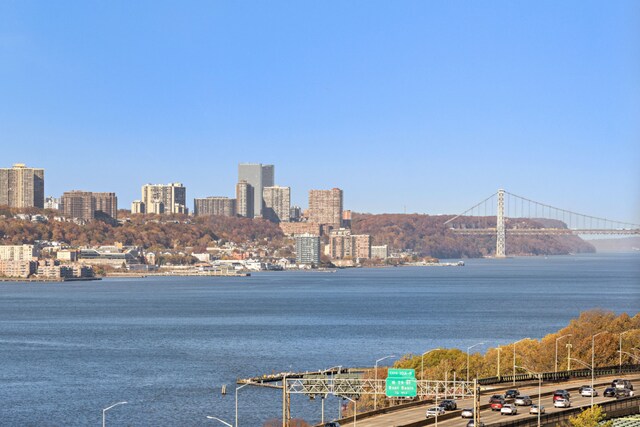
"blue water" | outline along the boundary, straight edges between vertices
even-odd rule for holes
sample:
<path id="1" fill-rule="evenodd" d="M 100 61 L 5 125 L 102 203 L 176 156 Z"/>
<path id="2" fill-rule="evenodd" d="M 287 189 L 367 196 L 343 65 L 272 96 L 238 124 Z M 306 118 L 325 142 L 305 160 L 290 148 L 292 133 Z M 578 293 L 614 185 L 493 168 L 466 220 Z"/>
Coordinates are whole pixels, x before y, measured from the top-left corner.
<path id="1" fill-rule="evenodd" d="M 371 366 L 376 359 L 389 354 L 420 353 L 432 347 L 464 347 L 482 341 L 492 346 L 526 337 L 539 338 L 562 327 L 584 310 L 598 308 L 636 314 L 640 307 L 640 254 L 469 260 L 465 267 L 419 267 L 340 270 L 334 273 L 308 272 L 259 273 L 247 278 L 176 278 L 110 279 L 97 282 L 44 284 L 0 283 L 0 426 L 100 426 L 102 408 L 122 400 L 130 402 L 108 411 L 108 426 L 191 426 L 222 425 L 204 418 L 209 414 L 234 422 L 234 379 L 281 371 L 317 370 L 334 366 Z M 280 391 L 247 387 L 240 391 L 240 426 L 258 426 L 281 415 Z M 320 404 L 299 396 L 293 399 L 292 415 L 316 422 L 320 419 Z M 329 398 L 326 418 L 336 418 L 339 401 Z M 232 393 L 223 397 L 219 390 L 226 383 Z"/>

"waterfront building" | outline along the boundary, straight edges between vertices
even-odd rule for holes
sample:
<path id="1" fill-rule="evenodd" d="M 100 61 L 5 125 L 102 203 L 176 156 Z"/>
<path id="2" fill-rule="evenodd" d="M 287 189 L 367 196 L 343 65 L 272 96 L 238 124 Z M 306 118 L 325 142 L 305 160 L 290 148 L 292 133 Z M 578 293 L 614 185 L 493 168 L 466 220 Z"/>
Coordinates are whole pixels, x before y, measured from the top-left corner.
<path id="1" fill-rule="evenodd" d="M 371 235 L 352 235 L 352 244 L 353 258 L 358 259 L 371 259 Z"/>
<path id="2" fill-rule="evenodd" d="M 68 218 L 81 219 L 85 221 L 90 221 L 97 218 L 106 218 L 117 219 L 117 198 L 114 192 L 92 192 L 75 190 L 64 193 L 61 199 L 61 209 L 64 216 Z"/>
<path id="3" fill-rule="evenodd" d="M 237 183 L 236 188 L 236 212 L 238 216 L 249 218 L 254 218 L 254 203 L 253 188 L 246 180 L 242 180 Z"/>
<path id="4" fill-rule="evenodd" d="M 381 259 L 383 260 L 388 258 L 389 256 L 389 252 L 388 245 L 380 245 L 376 246 L 371 246 L 371 258 L 376 259 Z"/>
<path id="5" fill-rule="evenodd" d="M 296 262 L 300 264 L 304 264 L 319 265 L 320 261 L 320 237 L 316 235 L 307 234 L 295 235 L 296 247 Z"/>
<path id="6" fill-rule="evenodd" d="M 343 190 L 336 188 L 329 190 L 309 190 L 309 204 L 308 215 L 309 221 L 325 225 L 332 228 L 340 228 L 342 223 L 343 197 Z"/>
<path id="7" fill-rule="evenodd" d="M 290 222 L 290 195 L 291 191 L 289 187 L 274 186 L 264 187 L 263 194 L 264 205 L 263 210 L 263 217 L 273 222 Z"/>
<path id="8" fill-rule="evenodd" d="M 134 214 L 144 214 L 145 212 L 145 207 L 144 203 L 140 200 L 134 200 L 131 205 L 131 213 Z"/>
<path id="9" fill-rule="evenodd" d="M 39 251 L 36 246 L 32 245 L 0 245 L 0 260 L 9 261 L 31 261 L 39 256 Z"/>
<path id="10" fill-rule="evenodd" d="M 49 196 L 45 198 L 44 207 L 46 209 L 58 210 L 59 208 L 60 203 L 60 199 L 52 196 Z"/>
<path id="11" fill-rule="evenodd" d="M 367 259 L 371 258 L 371 235 L 352 235 L 350 229 L 344 228 L 332 229 L 329 234 L 329 244 L 328 255 L 333 259 L 359 259 L 357 258 Z"/>
<path id="12" fill-rule="evenodd" d="M 209 197 L 205 198 L 198 198 L 194 199 L 194 216 L 226 216 L 230 217 L 235 215 L 236 207 L 236 200 L 225 197 Z"/>
<path id="13" fill-rule="evenodd" d="M 185 214 L 189 212 L 186 206 L 186 187 L 179 183 L 170 183 L 168 184 L 147 184 L 142 187 L 142 194 L 141 201 L 144 205 L 145 212 L 156 214 Z"/>
<path id="14" fill-rule="evenodd" d="M 17 163 L 11 168 L 0 168 L 0 205 L 16 208 L 27 208 L 31 207 L 44 208 L 44 169 L 34 168 L 28 168 L 25 164 Z"/>
<path id="15" fill-rule="evenodd" d="M 253 213 L 250 218 L 263 216 L 263 208 L 264 204 L 263 195 L 263 191 L 265 187 L 270 187 L 274 186 L 275 172 L 274 165 L 267 165 L 252 163 L 240 163 L 238 166 L 238 182 L 246 181 L 246 183 L 253 189 Z"/>
<path id="16" fill-rule="evenodd" d="M 37 271 L 37 261 L 18 261 L 4 260 L 0 259 L 0 276 L 7 277 L 27 278 L 33 274 Z"/>

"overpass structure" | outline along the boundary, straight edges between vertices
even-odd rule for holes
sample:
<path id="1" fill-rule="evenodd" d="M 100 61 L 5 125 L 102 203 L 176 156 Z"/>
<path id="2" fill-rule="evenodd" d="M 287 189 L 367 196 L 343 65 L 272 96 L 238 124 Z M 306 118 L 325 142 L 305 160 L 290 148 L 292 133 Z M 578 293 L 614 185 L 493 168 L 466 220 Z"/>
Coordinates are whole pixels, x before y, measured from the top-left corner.
<path id="1" fill-rule="evenodd" d="M 501 189 L 495 193 L 458 215 L 448 220 L 444 224 L 449 226 L 452 232 L 463 235 L 496 235 L 496 257 L 506 257 L 506 241 L 507 235 L 624 235 L 640 235 L 640 224 L 629 223 L 578 213 L 571 210 L 559 208 L 510 193 Z"/>

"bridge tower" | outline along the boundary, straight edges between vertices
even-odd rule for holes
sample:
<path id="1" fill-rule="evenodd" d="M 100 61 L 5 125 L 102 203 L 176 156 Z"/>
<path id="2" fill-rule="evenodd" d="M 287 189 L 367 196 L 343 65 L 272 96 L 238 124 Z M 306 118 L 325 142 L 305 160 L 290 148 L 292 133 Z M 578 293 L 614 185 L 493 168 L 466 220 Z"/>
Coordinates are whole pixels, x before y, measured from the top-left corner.
<path id="1" fill-rule="evenodd" d="M 505 190 L 501 189 L 497 191 L 497 221 L 496 228 L 497 234 L 496 251 L 495 258 L 502 258 L 506 257 L 506 249 L 505 245 L 506 237 L 504 215 L 504 198 Z"/>

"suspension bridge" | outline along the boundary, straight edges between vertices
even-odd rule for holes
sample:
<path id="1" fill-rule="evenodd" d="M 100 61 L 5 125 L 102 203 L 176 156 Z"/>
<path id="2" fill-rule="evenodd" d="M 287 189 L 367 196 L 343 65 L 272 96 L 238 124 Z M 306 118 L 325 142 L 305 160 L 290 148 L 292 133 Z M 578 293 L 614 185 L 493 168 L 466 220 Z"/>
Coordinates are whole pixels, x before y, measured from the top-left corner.
<path id="1" fill-rule="evenodd" d="M 640 235 L 640 225 L 607 219 L 579 213 L 570 210 L 558 208 L 510 193 L 501 189 L 495 193 L 458 215 L 443 223 L 449 225 L 452 232 L 464 235 L 496 235 L 496 257 L 506 257 L 506 235 Z"/>

